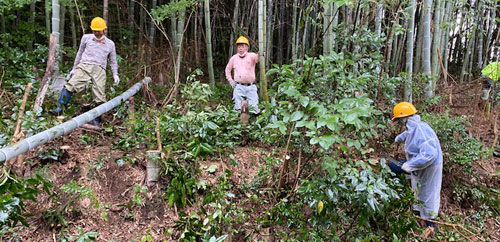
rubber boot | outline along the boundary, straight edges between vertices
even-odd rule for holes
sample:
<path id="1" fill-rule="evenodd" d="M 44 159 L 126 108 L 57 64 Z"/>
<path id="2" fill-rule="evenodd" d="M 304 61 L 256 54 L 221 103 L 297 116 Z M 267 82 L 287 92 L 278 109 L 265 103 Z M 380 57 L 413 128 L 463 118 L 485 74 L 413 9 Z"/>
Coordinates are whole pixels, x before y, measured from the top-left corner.
<path id="1" fill-rule="evenodd" d="M 100 126 L 101 120 L 101 116 L 96 117 L 93 121 L 92 120 L 93 125 L 98 126 Z M 101 105 L 102 104 L 104 103 L 102 102 L 95 102 L 92 104 L 92 108 L 95 108 Z"/>
<path id="2" fill-rule="evenodd" d="M 50 113 L 56 116 L 61 115 L 63 111 L 64 108 L 66 108 L 73 94 L 73 93 L 64 88 L 63 88 L 61 92 L 60 99 L 59 97 L 57 108 L 49 110 Z"/>
<path id="3" fill-rule="evenodd" d="M 100 125 L 101 120 L 101 116 L 96 117 L 93 121 L 93 125 L 98 126 Z"/>

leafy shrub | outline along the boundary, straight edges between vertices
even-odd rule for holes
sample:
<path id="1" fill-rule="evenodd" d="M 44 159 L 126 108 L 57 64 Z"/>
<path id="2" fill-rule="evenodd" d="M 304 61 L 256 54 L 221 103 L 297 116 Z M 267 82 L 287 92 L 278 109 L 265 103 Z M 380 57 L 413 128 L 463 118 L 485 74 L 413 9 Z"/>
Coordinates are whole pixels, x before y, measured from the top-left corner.
<path id="1" fill-rule="evenodd" d="M 57 200 L 58 205 L 43 212 L 43 216 L 46 222 L 52 227 L 57 226 L 55 227 L 65 226 L 67 225 L 66 216 L 69 214 L 79 213 L 81 210 L 81 208 L 75 204 L 83 199 L 89 199 L 92 203 L 93 207 L 97 210 L 101 212 L 101 217 L 107 222 L 107 213 L 105 210 L 105 205 L 101 204 L 98 199 L 95 195 L 93 189 L 87 186 L 81 185 L 75 181 L 71 181 L 71 182 L 60 187 L 61 191 L 67 196 L 60 196 L 63 194 L 53 194 Z"/>
<path id="2" fill-rule="evenodd" d="M 384 240 L 392 239 L 392 235 L 404 236 L 406 232 L 417 224 L 409 213 L 408 205 L 413 199 L 412 192 L 397 179 L 392 178 L 385 163 L 379 163 L 382 165 L 368 164 L 363 161 L 352 162 L 335 160 L 327 156 L 323 162 L 323 167 L 327 173 L 310 180 L 304 180 L 297 193 L 296 200 L 292 201 L 284 201 L 272 211 L 276 221 L 294 229 L 295 234 L 284 236 L 299 239 L 357 240 L 355 239 Z"/>
<path id="3" fill-rule="evenodd" d="M 46 193 L 50 194 L 51 183 L 44 179 L 41 175 L 37 174 L 33 177 L 25 180 L 21 178 L 16 178 L 10 175 L 4 170 L 0 176 L 0 225 L 6 225 L 11 227 L 15 226 L 19 222 L 26 226 L 29 226 L 25 218 L 30 215 L 24 212 L 26 207 L 25 202 L 27 200 L 36 201 L 35 196 L 41 192 L 38 188 L 41 184 L 43 189 Z"/>
<path id="4" fill-rule="evenodd" d="M 482 156 L 488 154 L 483 149 L 482 143 L 474 138 L 470 137 L 467 130 L 467 126 L 470 126 L 467 116 L 450 117 L 448 113 L 442 115 L 422 113 L 422 119 L 432 127 L 439 139 L 444 155 L 450 162 L 461 165 L 465 165 L 470 168 L 472 162 L 479 160 Z"/>
<path id="5" fill-rule="evenodd" d="M 295 71 L 295 65 L 287 65 L 271 70 L 268 74 L 277 72 L 277 80 L 278 90 L 276 94 L 279 101 L 275 107 L 278 120 L 274 121 L 268 128 L 277 128 L 283 136 L 291 131 L 295 143 L 314 145 L 318 144 L 325 150 L 332 152 L 339 150 L 346 152 L 360 151 L 367 148 L 368 141 L 377 137 L 377 129 L 385 127 L 377 124 L 379 119 L 383 119 L 381 111 L 375 109 L 373 102 L 364 91 L 368 91 L 372 84 L 367 76 L 353 77 L 338 80 L 340 86 L 330 89 L 323 87 L 336 81 L 329 78 L 340 75 L 335 68 L 342 63 L 336 63 L 329 57 L 320 57 L 319 59 L 309 58 L 303 61 L 299 66 L 304 66 Z M 274 134 L 279 140 L 280 134 Z M 349 70 L 342 69 L 342 73 Z M 283 138 L 280 142 L 287 142 Z M 291 127 L 295 128 L 289 131 Z"/>

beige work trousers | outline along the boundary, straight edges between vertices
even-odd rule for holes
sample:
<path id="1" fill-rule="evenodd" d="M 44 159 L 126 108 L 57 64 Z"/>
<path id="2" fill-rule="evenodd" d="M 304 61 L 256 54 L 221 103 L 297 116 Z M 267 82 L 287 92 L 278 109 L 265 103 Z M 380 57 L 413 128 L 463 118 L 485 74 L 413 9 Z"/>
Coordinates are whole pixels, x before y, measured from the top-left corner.
<path id="1" fill-rule="evenodd" d="M 65 84 L 65 88 L 69 91 L 73 93 L 78 93 L 84 91 L 88 82 L 91 81 L 92 83 L 92 92 L 95 103 L 102 103 L 106 102 L 105 88 L 106 76 L 106 72 L 100 65 L 81 63 L 76 66 L 75 72 L 71 79 Z"/>

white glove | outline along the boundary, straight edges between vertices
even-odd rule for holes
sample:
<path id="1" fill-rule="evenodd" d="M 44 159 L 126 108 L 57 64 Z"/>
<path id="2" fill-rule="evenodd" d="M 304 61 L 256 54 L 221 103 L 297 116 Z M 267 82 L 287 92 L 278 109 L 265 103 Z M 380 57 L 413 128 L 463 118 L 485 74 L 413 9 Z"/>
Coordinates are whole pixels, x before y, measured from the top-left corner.
<path id="1" fill-rule="evenodd" d="M 236 83 L 235 81 L 231 79 L 230 81 L 229 79 L 229 83 L 233 89 L 234 87 L 235 89 Z"/>
<path id="2" fill-rule="evenodd" d="M 113 75 L 114 83 L 113 85 L 116 86 L 120 83 L 120 79 L 118 75 Z"/>
<path id="3" fill-rule="evenodd" d="M 68 75 L 66 76 L 66 80 L 70 80 L 73 75 L 74 75 L 75 71 L 75 69 L 72 69 Z"/>

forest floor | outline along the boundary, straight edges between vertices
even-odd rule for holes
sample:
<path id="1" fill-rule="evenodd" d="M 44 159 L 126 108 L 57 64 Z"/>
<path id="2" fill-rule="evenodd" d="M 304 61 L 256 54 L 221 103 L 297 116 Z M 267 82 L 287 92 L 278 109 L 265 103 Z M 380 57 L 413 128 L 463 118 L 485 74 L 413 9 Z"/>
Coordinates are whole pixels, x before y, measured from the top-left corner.
<path id="1" fill-rule="evenodd" d="M 113 149 L 112 144 L 117 143 L 119 138 L 79 128 L 68 135 L 42 146 L 38 150 L 60 147 L 64 145 L 71 146 L 59 161 L 51 160 L 32 160 L 52 181 L 56 190 L 73 180 L 92 189 L 99 202 L 106 205 L 107 221 L 101 216 L 102 210 L 92 208 L 93 202 L 89 197 L 77 200 L 72 213 L 67 219 L 67 225 L 50 224 L 42 212 L 53 209 L 68 201 L 68 197 L 55 198 L 42 193 L 37 198 L 37 203 L 29 202 L 27 212 L 34 214 L 28 220 L 30 227 L 17 227 L 14 234 L 19 241 L 58 241 L 69 236 L 81 235 L 81 231 L 87 232 L 94 231 L 99 233 L 98 241 L 130 241 L 134 239 L 140 240 L 143 235 L 150 234 L 155 242 L 169 237 L 168 230 L 179 217 L 177 210 L 168 206 L 168 202 L 162 197 L 165 192 L 166 181 L 161 181 L 157 184 L 149 187 L 144 196 L 144 206 L 133 205 L 132 200 L 137 193 L 134 188 L 137 184 L 145 186 L 146 172 L 145 150 L 137 150 L 127 156 L 135 159 L 134 163 L 126 162 L 122 164 L 116 161 L 123 157 L 123 151 Z M 202 178 L 210 184 L 216 184 L 218 175 L 226 169 L 233 171 L 228 181 L 232 184 L 230 191 L 238 197 L 243 196 L 241 186 L 250 184 L 257 175 L 258 169 L 266 164 L 265 157 L 271 154 L 272 147 L 255 147 L 250 144 L 244 147 L 235 147 L 233 163 L 218 156 L 212 156 L 200 162 L 200 166 L 216 165 L 218 170 L 210 172 L 206 169 L 201 169 Z M 450 115 L 470 115 L 470 134 L 479 139 L 487 146 L 491 145 L 494 136 L 491 122 L 485 118 L 477 107 L 479 90 L 471 88 L 460 90 L 454 90 Z M 460 216 L 465 219 L 481 208 L 475 206 L 473 201 L 456 202 L 452 184 L 463 177 L 453 175 L 443 177 L 441 208 L 440 213 L 441 217 L 451 217 Z M 500 161 L 498 155 L 491 158 L 480 160 L 472 168 L 482 175 L 477 182 L 496 182 L 496 187 L 500 187 L 498 176 Z M 259 208 L 259 203 L 245 205 L 256 206 L 252 210 L 245 208 L 249 216 L 243 227 L 247 227 L 246 239 L 254 240 L 271 240 L 264 233 L 260 234 L 251 226 L 257 226 L 256 220 L 263 208 Z M 493 240 L 500 241 L 500 225 L 498 220 L 491 219 L 483 222 L 491 229 L 488 233 Z M 197 208 L 194 203 L 187 212 Z M 35 156 L 35 150 L 25 157 Z M 233 241 L 240 241 L 244 238 L 233 238 Z M 267 187 L 275 187 L 272 183 Z M 475 234 L 480 231 L 470 231 Z M 87 140 L 85 145 L 82 139 Z M 179 231 L 173 231 L 174 235 Z M 270 206 L 265 204 L 260 206 Z"/>

